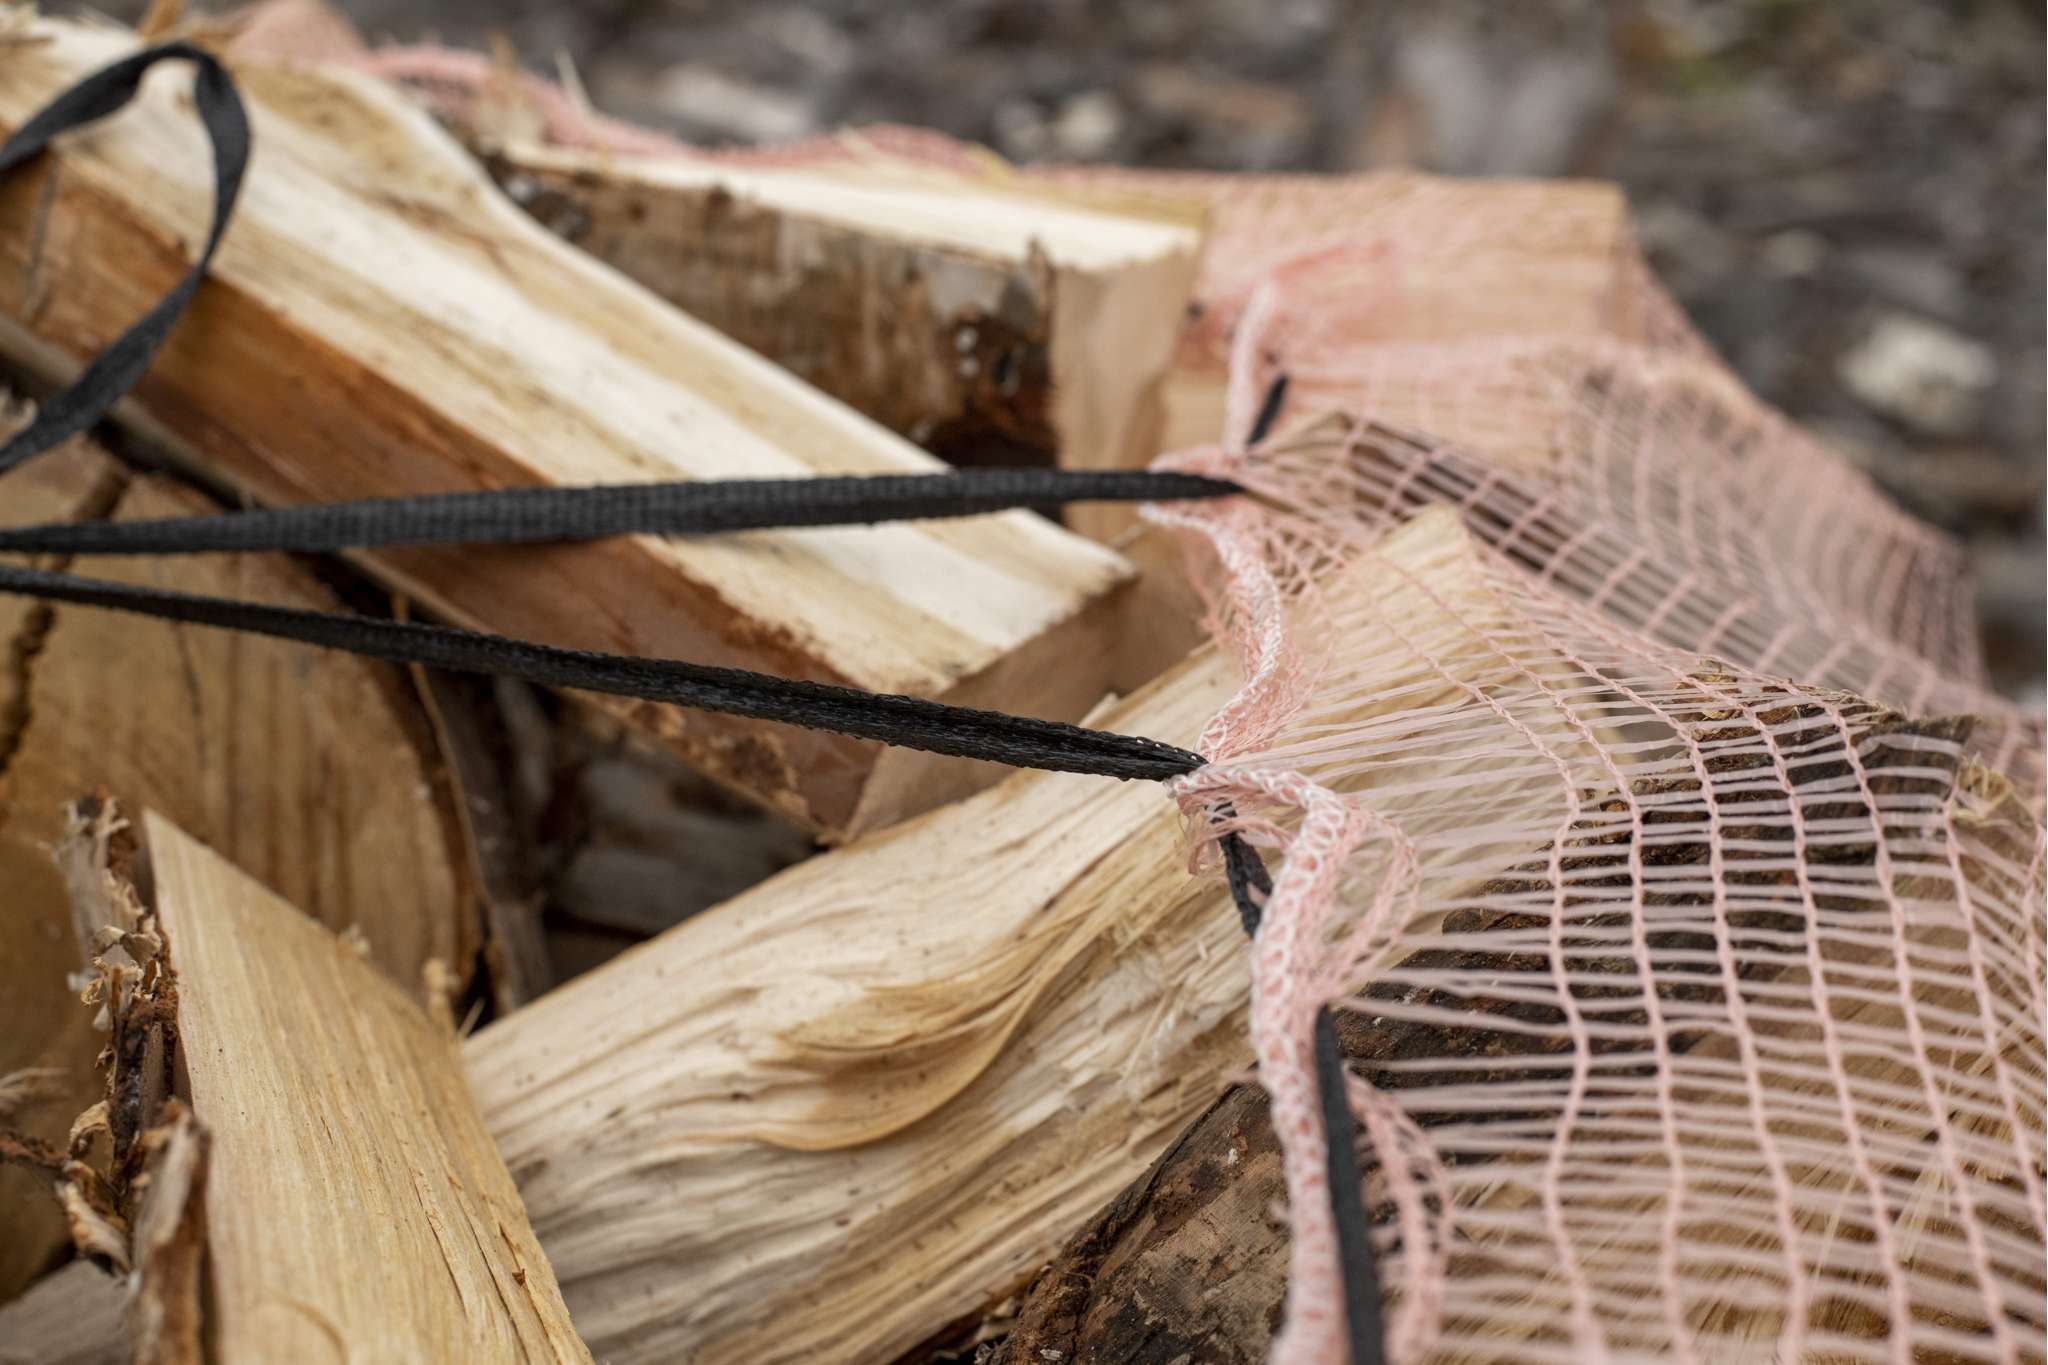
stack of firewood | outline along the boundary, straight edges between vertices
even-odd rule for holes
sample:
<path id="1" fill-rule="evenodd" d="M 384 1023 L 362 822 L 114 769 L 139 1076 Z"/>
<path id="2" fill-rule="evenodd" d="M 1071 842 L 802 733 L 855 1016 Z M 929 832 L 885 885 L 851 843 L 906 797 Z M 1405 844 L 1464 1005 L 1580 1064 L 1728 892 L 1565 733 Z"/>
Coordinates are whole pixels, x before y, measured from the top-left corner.
<path id="1" fill-rule="evenodd" d="M 1178 811 L 1153 786 L 1033 773 L 643 703 L 567 698 L 834 847 L 550 991 L 536 908 L 498 886 L 505 798 L 489 690 L 283 644 L 7 599 L 0 794 L 0 1360 L 900 1360 L 991 1355 L 999 1361 L 1262 1359 L 1284 1287 L 1276 1144 L 1245 1070 L 1243 934 L 1222 882 L 1189 873 Z M 1183 344 L 1198 319 L 1204 208 L 863 155 L 790 165 L 641 160 L 477 137 L 357 67 L 278 61 L 226 47 L 257 130 L 248 188 L 207 283 L 109 431 L 0 478 L 6 525 L 510 486 L 933 470 L 942 460 L 1138 468 L 1166 450 L 1219 440 L 1225 375 L 1211 350 Z M 79 573 L 287 604 L 393 609 L 564 646 L 723 664 L 1192 742 L 1240 676 L 1208 640 L 1175 544 L 1125 511 L 1096 510 L 1062 524 L 1022 511 L 956 522 L 507 549 L 374 551 L 320 564 L 277 555 L 78 561 Z M 184 273 L 210 213 L 212 165 L 180 76 L 165 72 L 132 108 L 0 180 L 0 349 L 20 404 L 74 373 Z M 1589 224 L 1575 266 L 1473 262 L 1535 314 L 1592 313 L 1626 230 L 1619 195 L 1596 185 L 1470 191 L 1555 198 Z M 139 40 L 111 28 L 40 19 L 0 31 L 0 134 Z M 1462 571 L 1455 522 L 1421 518 L 1387 547 L 1454 599 Z"/>

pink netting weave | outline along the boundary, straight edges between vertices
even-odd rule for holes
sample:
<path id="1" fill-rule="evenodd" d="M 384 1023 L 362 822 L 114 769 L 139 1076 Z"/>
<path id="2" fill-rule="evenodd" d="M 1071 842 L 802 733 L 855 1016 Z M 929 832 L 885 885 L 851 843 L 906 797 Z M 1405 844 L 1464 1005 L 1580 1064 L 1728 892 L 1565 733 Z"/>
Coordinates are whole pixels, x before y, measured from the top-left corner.
<path id="1" fill-rule="evenodd" d="M 1405 446 L 1347 420 L 1308 430 L 1242 470 L 1282 507 L 1257 514 L 1174 511 L 1227 546 L 1232 626 L 1253 641 L 1282 621 L 1278 663 L 1204 739 L 1213 765 L 1180 785 L 1199 810 L 1225 798 L 1283 855 L 1254 958 L 1254 1038 L 1288 1157 L 1295 1262 L 1280 1360 L 1338 1360 L 1334 1251 L 1309 1055 L 1310 1021 L 1325 1000 L 1347 1000 L 1371 1021 L 1355 1100 L 1366 1131 L 1397 1359 L 2040 1359 L 2042 1338 L 2043 913 L 2040 824 L 2008 780 L 1982 765 L 1968 719 L 1917 719 L 1832 689 L 1795 684 L 1653 641 L 1473 536 L 1441 507 L 1386 535 L 1362 512 L 1347 525 L 1321 483 L 1310 505 L 1288 507 L 1290 463 L 1313 449 L 1318 473 L 1348 466 L 1369 489 Z"/>
<path id="2" fill-rule="evenodd" d="M 2044 943 L 2041 724 L 1985 691 L 1960 556 L 1726 375 L 1649 278 L 1628 242 L 1599 319 L 1474 319 L 1458 299 L 1462 263 L 1541 240 L 1546 225 L 1509 215 L 1476 224 L 1429 181 L 1382 200 L 1368 184 L 1174 177 L 1214 204 L 1206 344 L 1235 337 L 1230 391 L 1237 423 L 1274 368 L 1332 416 L 1252 455 L 1228 446 L 1163 462 L 1227 473 L 1257 488 L 1266 506 L 1166 511 L 1216 547 L 1218 627 L 1247 658 L 1249 683 L 1200 746 L 1216 762 L 1181 786 L 1191 809 L 1227 800 L 1283 854 L 1254 961 L 1254 1039 L 1286 1153 L 1293 1236 L 1288 1316 L 1276 1360 L 1341 1359 L 1336 1259 L 1310 1061 L 1311 1020 L 1325 1001 L 1347 1000 L 1372 1023 L 1355 1104 L 1366 1136 L 1397 1359 L 2038 1360 L 2044 1357 Z"/>
<path id="3" fill-rule="evenodd" d="M 1651 279 L 1631 241 L 1530 186 L 1490 194 L 1419 176 L 1238 178 L 1068 168 L 1028 173 L 1066 188 L 1195 197 L 1210 206 L 1211 234 L 1184 361 L 1227 372 L 1235 437 L 1270 373 L 1290 373 L 1298 421 L 1256 453 L 1229 439 L 1163 461 L 1238 477 L 1261 497 L 1153 512 L 1197 537 L 1219 637 L 1245 659 L 1247 683 L 1201 741 L 1211 766 L 1177 785 L 1199 843 L 1221 834 L 1214 811 L 1281 856 L 1253 960 L 1253 1040 L 1283 1143 L 1294 1237 L 1282 1361 L 1341 1361 L 1338 1272 L 1311 1064 L 1311 1020 L 1325 1001 L 1347 1002 L 1363 1031 L 1354 1081 L 1396 1360 L 2037 1361 L 2044 1359 L 2044 1047 L 2048 1047 L 2041 722 L 1986 691 L 1961 556 L 1729 376 Z M 984 155 L 931 134 L 889 131 L 756 155 L 789 164 L 861 154 L 988 174 Z M 594 117 L 537 83 L 544 137 L 649 154 L 702 154 Z M 452 100 L 472 100 L 488 69 L 416 52 L 363 59 Z M 1589 270 L 1587 288 L 1531 287 Z"/>

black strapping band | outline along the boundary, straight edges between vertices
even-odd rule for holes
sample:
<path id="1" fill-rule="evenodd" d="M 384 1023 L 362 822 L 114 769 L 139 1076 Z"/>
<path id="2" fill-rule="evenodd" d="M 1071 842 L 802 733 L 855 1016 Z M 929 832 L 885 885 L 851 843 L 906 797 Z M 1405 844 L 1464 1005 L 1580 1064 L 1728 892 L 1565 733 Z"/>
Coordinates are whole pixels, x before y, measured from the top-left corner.
<path id="1" fill-rule="evenodd" d="M 1012 766 L 1133 779 L 1164 780 L 1195 770 L 1205 762 L 1199 755 L 1158 741 L 1045 720 L 693 663 L 565 649 L 460 629 L 338 613 L 309 611 L 129 585 L 40 570 L 0 566 L 0 592 L 133 612 L 161 619 L 225 628 L 326 647 L 387 661 L 511 676 L 543 685 L 625 696 L 841 733 L 936 753 L 989 760 Z"/>
<path id="2" fill-rule="evenodd" d="M 0 530 L 0 551 L 31 553 L 135 554 L 265 551 L 312 553 L 394 546 L 511 544 L 594 540 L 630 533 L 693 534 L 963 517 L 1020 507 L 1055 507 L 1079 501 L 1159 501 L 1227 496 L 1244 491 L 1235 483 L 1191 474 L 1129 470 L 995 469 L 928 474 L 675 482 L 587 487 L 538 487 L 375 499 L 134 522 L 62 523 Z"/>

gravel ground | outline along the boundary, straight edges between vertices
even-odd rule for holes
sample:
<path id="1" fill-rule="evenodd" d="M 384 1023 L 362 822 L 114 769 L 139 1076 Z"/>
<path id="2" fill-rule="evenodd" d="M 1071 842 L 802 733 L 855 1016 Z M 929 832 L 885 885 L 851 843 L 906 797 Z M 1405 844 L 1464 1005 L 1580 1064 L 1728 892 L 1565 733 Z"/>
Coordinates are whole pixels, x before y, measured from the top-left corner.
<path id="1" fill-rule="evenodd" d="M 767 142 L 875 120 L 923 124 L 986 143 L 1011 157 L 1226 169 L 1339 170 L 1397 163 L 1468 174 L 1585 174 L 1617 179 L 1630 193 L 1652 261 L 1709 337 L 1759 393 L 1828 436 L 1912 510 L 1963 538 L 1976 563 L 1987 646 L 1999 686 L 2038 702 L 2043 674 L 2043 286 L 2044 121 L 2041 7 L 2012 0 L 1870 0 L 1851 6 L 1782 0 L 1527 0 L 1512 7 L 1462 0 L 1378 5 L 1340 0 L 1131 0 L 1113 7 L 1062 0 L 961 0 L 912 6 L 873 0 L 592 0 L 341 0 L 371 36 L 480 45 L 498 33 L 544 70 L 566 55 L 601 108 L 709 142 Z"/>

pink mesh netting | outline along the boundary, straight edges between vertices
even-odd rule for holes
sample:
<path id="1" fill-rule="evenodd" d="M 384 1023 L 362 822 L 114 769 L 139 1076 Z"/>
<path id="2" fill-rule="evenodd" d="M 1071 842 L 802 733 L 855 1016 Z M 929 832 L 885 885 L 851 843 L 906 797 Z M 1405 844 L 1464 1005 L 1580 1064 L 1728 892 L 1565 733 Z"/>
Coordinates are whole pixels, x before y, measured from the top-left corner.
<path id="1" fill-rule="evenodd" d="M 1395 1360 L 2043 1360 L 2045 1047 L 2042 722 L 1986 691 L 1963 565 L 1954 545 L 1899 512 L 1844 461 L 1748 395 L 1692 332 L 1622 233 L 1595 251 L 1606 281 L 1575 314 L 1480 266 L 1510 247 L 1538 271 L 1582 265 L 1592 220 L 1496 197 L 1485 215 L 1454 184 L 1419 176 L 1246 178 L 1070 168 L 1026 173 L 1069 189 L 1193 196 L 1210 206 L 1211 234 L 1184 360 L 1226 372 L 1235 438 L 1270 373 L 1290 373 L 1296 421 L 1254 453 L 1231 438 L 1162 462 L 1230 474 L 1260 498 L 1152 510 L 1196 538 L 1220 637 L 1245 659 L 1246 686 L 1202 737 L 1211 766 L 1176 785 L 1199 844 L 1236 827 L 1280 856 L 1253 959 L 1253 1040 L 1282 1140 L 1294 1237 L 1282 1362 L 1342 1359 L 1338 1271 L 1311 1061 L 1311 1020 L 1325 1001 L 1345 1001 L 1366 1023 L 1355 1086 Z M 880 154 L 967 173 L 995 173 L 984 154 L 929 133 L 884 130 L 743 157 L 791 163 Z M 530 82 L 544 137 L 649 154 L 704 154 L 586 113 L 546 83 Z M 458 104 L 498 76 L 480 59 L 410 49 L 358 59 Z"/>
<path id="2" fill-rule="evenodd" d="M 1342 418 L 1234 464 L 1276 507 L 1166 513 L 1221 543 L 1229 626 L 1270 664 L 1203 740 L 1212 765 L 1179 785 L 1197 810 L 1226 798 L 1282 854 L 1254 959 L 1253 1035 L 1287 1156 L 1294 1270 L 1278 1360 L 1339 1360 L 1335 1256 L 1309 1052 L 1311 1019 L 1324 1000 L 1347 999 L 1373 1022 L 1354 1099 L 1378 1170 L 1371 1184 L 1397 1359 L 2040 1359 L 2043 1327 L 2041 830 L 2025 798 L 1983 762 L 1970 720 L 1928 719 L 1653 642 L 1571 588 L 1567 549 L 1540 570 L 1480 543 L 1439 507 L 1389 534 L 1369 502 L 1385 472 L 1428 451 Z"/>

